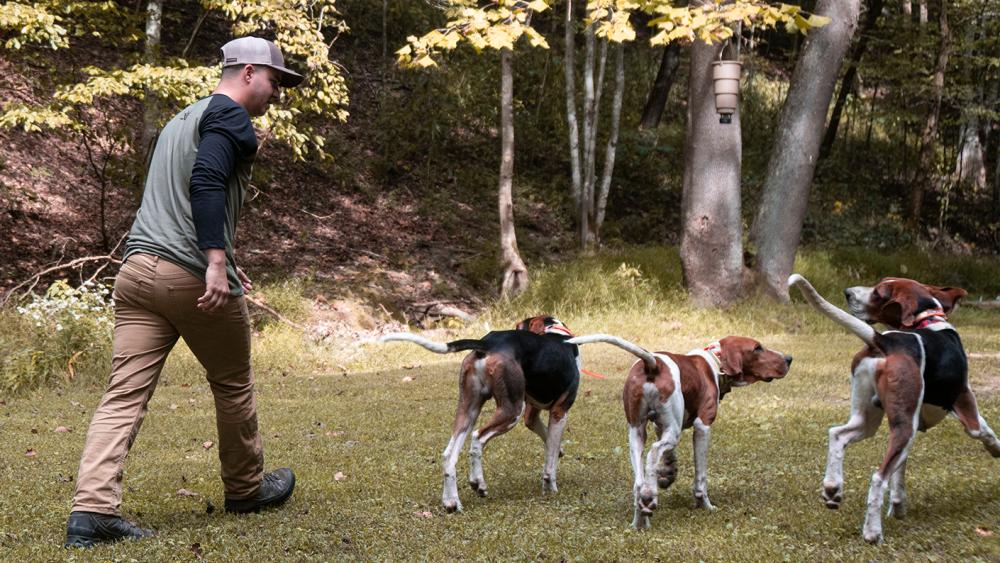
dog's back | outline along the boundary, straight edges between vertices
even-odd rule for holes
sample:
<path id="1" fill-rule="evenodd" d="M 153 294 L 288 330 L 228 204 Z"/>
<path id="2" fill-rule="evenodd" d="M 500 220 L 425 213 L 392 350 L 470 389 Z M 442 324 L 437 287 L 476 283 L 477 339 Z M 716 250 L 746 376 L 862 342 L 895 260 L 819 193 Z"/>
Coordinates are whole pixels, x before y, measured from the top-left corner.
<path id="1" fill-rule="evenodd" d="M 952 409 L 957 398 L 967 387 L 968 368 L 967 359 L 959 336 L 954 329 L 935 330 L 926 328 L 911 330 L 892 330 L 877 334 L 876 338 L 879 348 L 886 356 L 899 353 L 912 357 L 917 365 L 922 367 L 922 375 L 925 384 L 923 402 L 949 410 Z"/>
<path id="2" fill-rule="evenodd" d="M 544 405 L 551 403 L 568 393 L 567 409 L 572 403 L 579 385 L 579 373 L 577 361 L 578 346 L 564 342 L 569 337 L 557 334 L 537 334 L 523 330 L 492 331 L 479 340 L 482 344 L 474 353 L 493 353 L 508 354 L 520 365 L 524 375 L 527 395 L 535 402 Z"/>

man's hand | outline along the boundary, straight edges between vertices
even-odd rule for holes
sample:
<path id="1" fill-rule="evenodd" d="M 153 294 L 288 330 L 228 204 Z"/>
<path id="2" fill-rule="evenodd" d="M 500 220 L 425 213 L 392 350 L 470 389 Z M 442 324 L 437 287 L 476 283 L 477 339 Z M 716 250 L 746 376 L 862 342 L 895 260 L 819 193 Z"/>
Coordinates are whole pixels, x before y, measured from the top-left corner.
<path id="1" fill-rule="evenodd" d="M 253 288 L 252 283 L 250 279 L 240 267 L 236 267 L 236 273 L 245 293 L 249 293 Z"/>
<path id="2" fill-rule="evenodd" d="M 208 249 L 204 251 L 208 259 L 208 267 L 205 274 L 206 282 L 206 292 L 198 299 L 197 308 L 207 312 L 214 312 L 220 309 L 229 299 L 229 288 L 226 270 L 226 261 L 224 249 Z"/>

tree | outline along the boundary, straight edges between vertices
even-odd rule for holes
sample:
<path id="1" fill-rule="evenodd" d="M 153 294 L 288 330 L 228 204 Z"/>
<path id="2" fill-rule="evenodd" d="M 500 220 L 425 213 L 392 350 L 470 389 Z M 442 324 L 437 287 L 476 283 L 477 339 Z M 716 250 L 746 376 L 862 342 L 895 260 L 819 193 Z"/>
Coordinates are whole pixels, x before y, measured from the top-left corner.
<path id="1" fill-rule="evenodd" d="M 743 276 L 741 202 L 740 196 L 741 144 L 739 110 L 734 113 L 730 124 L 721 124 L 714 103 L 711 63 L 718 59 L 723 46 L 698 40 L 691 45 L 691 68 L 689 78 L 688 103 L 682 207 L 682 228 L 680 252 L 686 285 L 694 302 L 702 306 L 717 307 L 730 305 L 741 297 Z"/>
<path id="2" fill-rule="evenodd" d="M 501 162 L 499 178 L 498 202 L 500 222 L 503 275 L 501 286 L 501 296 L 507 297 L 521 293 L 528 287 L 528 271 L 518 251 L 513 219 L 513 202 L 512 191 L 514 160 L 513 89 L 512 50 L 503 47 L 500 51 L 501 83 L 500 91 L 501 135 Z"/>
<path id="3" fill-rule="evenodd" d="M 754 269 L 763 290 L 771 296 L 784 301 L 788 300 L 787 278 L 791 273 L 807 207 L 809 193 L 818 156 L 822 130 L 839 70 L 857 24 L 861 0 L 819 0 L 816 13 L 829 18 L 830 23 L 808 34 L 792 76 L 787 98 L 781 112 L 757 215 L 751 230 L 751 244 L 757 248 Z"/>

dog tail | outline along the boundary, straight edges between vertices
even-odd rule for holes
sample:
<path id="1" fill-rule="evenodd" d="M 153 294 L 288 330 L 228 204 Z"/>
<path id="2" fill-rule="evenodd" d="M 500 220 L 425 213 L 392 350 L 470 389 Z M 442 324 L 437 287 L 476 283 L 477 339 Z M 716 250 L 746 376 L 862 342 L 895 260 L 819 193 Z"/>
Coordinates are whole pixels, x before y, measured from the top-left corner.
<path id="1" fill-rule="evenodd" d="M 393 341 L 406 341 L 415 343 L 435 353 L 444 354 L 467 350 L 475 350 L 482 351 L 488 348 L 481 340 L 470 339 L 458 340 L 447 343 L 443 343 L 435 342 L 414 334 L 408 333 L 390 333 L 379 338 L 378 342 L 383 343 Z"/>
<path id="2" fill-rule="evenodd" d="M 810 304 L 837 323 L 843 326 L 870 346 L 877 348 L 876 339 L 877 332 L 869 325 L 830 303 L 823 298 L 804 277 L 798 274 L 792 274 L 788 280 L 788 286 L 797 286 L 803 295 Z"/>
<path id="3" fill-rule="evenodd" d="M 592 334 L 571 338 L 565 342 L 578 345 L 599 342 L 608 343 L 619 347 L 633 354 L 643 361 L 646 374 L 654 374 L 658 371 L 656 358 L 652 353 L 633 343 L 616 336 L 604 334 Z"/>

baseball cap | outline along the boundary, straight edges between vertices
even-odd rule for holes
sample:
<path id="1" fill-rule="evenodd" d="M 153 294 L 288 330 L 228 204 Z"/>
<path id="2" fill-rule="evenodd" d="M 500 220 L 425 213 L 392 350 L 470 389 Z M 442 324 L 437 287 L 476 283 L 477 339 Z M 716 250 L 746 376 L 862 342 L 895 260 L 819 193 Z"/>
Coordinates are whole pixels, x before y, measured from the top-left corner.
<path id="1" fill-rule="evenodd" d="M 221 47 L 223 68 L 233 66 L 240 66 L 248 64 L 268 66 L 280 72 L 280 83 L 281 87 L 295 87 L 302 82 L 304 76 L 289 69 L 284 66 L 284 59 L 280 50 L 273 42 L 262 38 L 248 36 L 232 40 Z"/>

